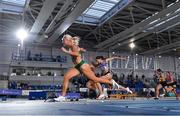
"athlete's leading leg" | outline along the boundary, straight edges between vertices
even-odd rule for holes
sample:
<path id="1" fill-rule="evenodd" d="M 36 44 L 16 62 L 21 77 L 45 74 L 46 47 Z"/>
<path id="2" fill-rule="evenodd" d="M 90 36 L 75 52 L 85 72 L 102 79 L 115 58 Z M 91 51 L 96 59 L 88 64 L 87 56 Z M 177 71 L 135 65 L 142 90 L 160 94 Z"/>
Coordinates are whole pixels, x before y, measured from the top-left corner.
<path id="1" fill-rule="evenodd" d="M 80 73 L 77 69 L 73 68 L 72 68 L 69 70 L 68 71 L 65 75 L 64 77 L 63 84 L 62 95 L 61 95 L 57 98 L 54 99 L 57 101 L 64 101 L 65 99 L 65 97 L 64 97 L 66 94 L 67 89 L 69 84 L 69 80 L 74 77 L 80 74 Z"/>
<path id="2" fill-rule="evenodd" d="M 80 73 L 77 69 L 73 68 L 71 68 L 64 76 L 63 85 L 62 96 L 65 96 L 66 94 L 67 89 L 69 84 L 69 80 L 74 77 L 79 75 Z"/>

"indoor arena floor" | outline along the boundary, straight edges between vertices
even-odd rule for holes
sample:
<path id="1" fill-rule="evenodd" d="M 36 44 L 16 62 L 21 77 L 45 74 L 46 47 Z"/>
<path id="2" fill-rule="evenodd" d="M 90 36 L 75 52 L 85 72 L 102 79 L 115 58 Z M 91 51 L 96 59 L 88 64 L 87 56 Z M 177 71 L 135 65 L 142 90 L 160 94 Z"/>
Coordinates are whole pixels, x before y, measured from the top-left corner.
<path id="1" fill-rule="evenodd" d="M 41 100 L 34 101 L 22 100 L 8 100 L 4 102 L 0 102 L 0 115 L 171 115 L 180 115 L 180 101 L 172 100 L 156 100 L 150 99 L 152 100 L 103 100 L 105 101 L 99 100 L 83 100 L 72 102 L 45 102 Z"/>

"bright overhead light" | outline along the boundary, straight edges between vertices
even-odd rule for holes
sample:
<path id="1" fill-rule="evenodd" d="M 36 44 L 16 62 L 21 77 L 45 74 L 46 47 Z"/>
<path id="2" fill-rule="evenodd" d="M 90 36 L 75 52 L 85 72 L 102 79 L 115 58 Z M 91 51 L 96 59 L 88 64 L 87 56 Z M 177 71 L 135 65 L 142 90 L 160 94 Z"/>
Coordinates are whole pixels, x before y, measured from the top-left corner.
<path id="1" fill-rule="evenodd" d="M 159 55 L 158 57 L 161 58 L 163 57 Z"/>
<path id="2" fill-rule="evenodd" d="M 135 46 L 135 45 L 133 42 L 129 44 L 129 46 L 132 50 Z"/>
<path id="3" fill-rule="evenodd" d="M 27 38 L 28 34 L 26 30 L 22 28 L 18 30 L 16 34 L 17 38 L 21 40 L 22 41 Z"/>
<path id="4" fill-rule="evenodd" d="M 112 54 L 115 54 L 115 52 L 112 52 Z"/>

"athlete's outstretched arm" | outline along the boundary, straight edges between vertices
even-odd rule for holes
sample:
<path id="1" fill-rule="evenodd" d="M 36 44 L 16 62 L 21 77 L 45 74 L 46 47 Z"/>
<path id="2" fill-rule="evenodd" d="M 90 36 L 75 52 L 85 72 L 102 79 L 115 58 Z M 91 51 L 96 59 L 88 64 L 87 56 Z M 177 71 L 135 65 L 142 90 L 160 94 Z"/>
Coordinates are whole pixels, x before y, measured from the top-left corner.
<path id="1" fill-rule="evenodd" d="M 63 52 L 72 56 L 78 57 L 79 56 L 78 49 L 75 47 L 74 46 L 72 51 L 68 51 L 66 48 L 62 47 L 61 49 Z"/>
<path id="2" fill-rule="evenodd" d="M 80 48 L 81 53 L 82 52 L 86 52 L 86 49 L 82 48 Z"/>

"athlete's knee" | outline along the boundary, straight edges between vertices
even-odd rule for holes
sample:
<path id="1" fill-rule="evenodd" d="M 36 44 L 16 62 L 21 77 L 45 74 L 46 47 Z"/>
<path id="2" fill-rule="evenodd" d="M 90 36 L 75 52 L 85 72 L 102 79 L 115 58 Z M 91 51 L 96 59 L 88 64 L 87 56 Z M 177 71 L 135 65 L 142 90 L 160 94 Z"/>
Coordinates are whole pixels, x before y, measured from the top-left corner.
<path id="1" fill-rule="evenodd" d="M 64 78 L 64 80 L 70 80 L 71 77 L 67 75 L 65 75 Z"/>

